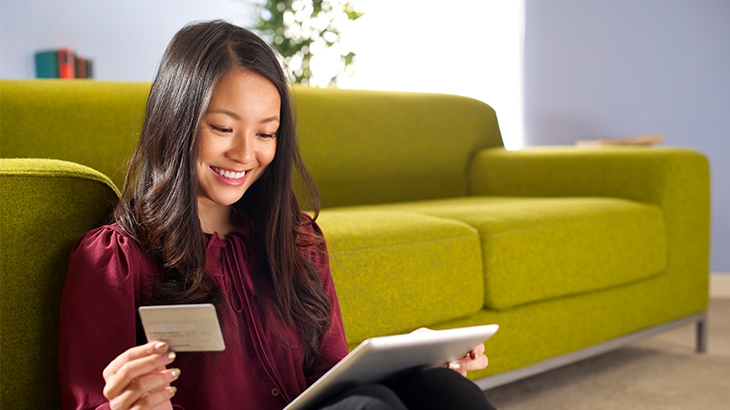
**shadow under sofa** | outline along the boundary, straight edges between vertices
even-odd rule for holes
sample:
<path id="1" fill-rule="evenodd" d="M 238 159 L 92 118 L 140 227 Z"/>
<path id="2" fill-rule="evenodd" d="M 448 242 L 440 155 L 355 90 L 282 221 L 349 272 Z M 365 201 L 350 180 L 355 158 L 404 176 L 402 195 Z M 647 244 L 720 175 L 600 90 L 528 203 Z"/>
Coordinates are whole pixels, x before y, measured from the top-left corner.
<path id="1" fill-rule="evenodd" d="M 486 344 L 491 366 L 469 376 L 485 389 L 611 349 L 643 336 L 689 322 L 698 322 L 698 350 L 702 350 L 702 332 L 708 300 L 709 244 L 709 171 L 705 156 L 683 148 L 633 147 L 586 149 L 571 147 L 540 147 L 508 152 L 503 147 L 495 112 L 486 104 L 466 98 L 446 95 L 305 88 L 294 86 L 293 91 L 302 154 L 321 191 L 323 208 L 318 220 L 327 239 L 333 276 L 340 300 L 348 341 L 352 347 L 368 337 L 411 331 L 420 327 L 442 328 L 497 323 L 501 330 Z M 58 304 L 68 253 L 78 235 L 102 222 L 123 182 L 124 164 L 134 145 L 150 84 L 40 80 L 28 81 L 0 80 L 0 181 L 2 236 L 2 403 L 28 403 L 20 407 L 59 407 L 56 357 Z M 25 229 L 33 240 L 14 240 Z"/>

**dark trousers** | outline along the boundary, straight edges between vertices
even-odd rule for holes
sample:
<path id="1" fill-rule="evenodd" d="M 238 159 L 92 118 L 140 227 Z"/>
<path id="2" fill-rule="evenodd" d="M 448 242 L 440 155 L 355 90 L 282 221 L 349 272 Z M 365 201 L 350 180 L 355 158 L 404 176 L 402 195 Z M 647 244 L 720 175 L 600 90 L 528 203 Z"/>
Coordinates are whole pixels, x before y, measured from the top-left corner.
<path id="1" fill-rule="evenodd" d="M 427 410 L 431 409 L 488 410 L 495 410 L 479 387 L 456 372 L 445 368 L 437 368 L 416 373 L 392 383 L 384 384 L 371 384 L 359 386 L 344 393 L 320 410 Z"/>

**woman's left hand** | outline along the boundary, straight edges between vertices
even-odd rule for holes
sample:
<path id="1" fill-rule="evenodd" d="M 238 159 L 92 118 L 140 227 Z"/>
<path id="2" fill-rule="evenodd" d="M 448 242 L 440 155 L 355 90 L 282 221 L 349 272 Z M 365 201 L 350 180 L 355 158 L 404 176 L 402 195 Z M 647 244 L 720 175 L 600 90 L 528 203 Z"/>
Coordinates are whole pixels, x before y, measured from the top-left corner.
<path id="1" fill-rule="evenodd" d="M 466 377 L 467 371 L 480 370 L 486 368 L 488 365 L 488 359 L 486 355 L 484 355 L 485 347 L 483 343 L 468 352 L 463 358 L 447 363 L 447 367 L 457 372 Z"/>

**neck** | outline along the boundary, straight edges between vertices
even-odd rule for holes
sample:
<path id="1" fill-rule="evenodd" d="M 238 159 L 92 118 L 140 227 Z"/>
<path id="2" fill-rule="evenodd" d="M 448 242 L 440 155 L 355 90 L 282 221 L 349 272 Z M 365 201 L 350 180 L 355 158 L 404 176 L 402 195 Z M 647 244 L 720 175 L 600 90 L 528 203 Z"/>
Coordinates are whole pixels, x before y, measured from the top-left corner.
<path id="1" fill-rule="evenodd" d="M 198 214 L 201 225 L 201 229 L 205 233 L 211 234 L 217 232 L 219 237 L 223 238 L 234 229 L 231 216 L 232 206 L 222 206 L 215 204 L 203 203 L 203 201 L 199 201 L 198 206 Z"/>

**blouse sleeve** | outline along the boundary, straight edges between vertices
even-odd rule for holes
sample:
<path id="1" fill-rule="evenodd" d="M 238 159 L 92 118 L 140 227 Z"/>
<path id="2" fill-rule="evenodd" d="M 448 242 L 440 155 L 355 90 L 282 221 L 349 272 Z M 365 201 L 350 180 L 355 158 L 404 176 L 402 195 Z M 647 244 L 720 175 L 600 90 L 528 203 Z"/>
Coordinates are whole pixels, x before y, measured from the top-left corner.
<path id="1" fill-rule="evenodd" d="M 317 249 L 310 249 L 310 253 L 309 257 L 314 261 L 320 272 L 322 284 L 331 304 L 331 325 L 329 331 L 326 332 L 320 345 L 319 356 L 307 372 L 306 377 L 308 386 L 317 380 L 332 367 L 348 354 L 348 349 L 340 308 L 335 288 L 330 269 L 326 244 L 323 240 Z M 316 235 L 323 237 L 322 232 L 317 224 L 313 222 L 312 227 Z"/>
<path id="2" fill-rule="evenodd" d="M 154 265 L 130 238 L 110 226 L 106 226 L 86 233 L 76 244 L 71 253 L 60 307 L 59 361 L 63 409 L 108 409 L 109 405 L 103 394 L 104 381 L 102 375 L 103 369 L 118 355 L 136 344 L 136 298 L 142 276 L 153 273 Z"/>

